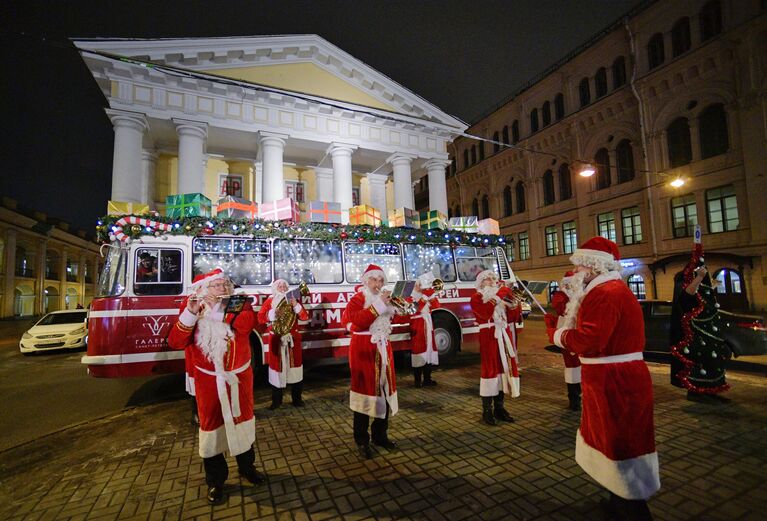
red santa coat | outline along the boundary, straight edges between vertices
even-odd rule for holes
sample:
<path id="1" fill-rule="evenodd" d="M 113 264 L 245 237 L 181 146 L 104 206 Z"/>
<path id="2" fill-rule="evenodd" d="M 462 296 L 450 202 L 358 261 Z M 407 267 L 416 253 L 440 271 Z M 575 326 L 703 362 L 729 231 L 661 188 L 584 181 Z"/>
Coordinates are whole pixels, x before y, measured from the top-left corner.
<path id="1" fill-rule="evenodd" d="M 562 350 L 562 354 L 565 367 L 564 372 L 564 379 L 567 384 L 576 384 L 581 382 L 581 366 L 579 357 L 574 353 L 566 350 Z M 559 315 L 557 327 L 564 327 L 564 317 L 567 304 L 569 300 L 565 293 L 561 291 L 555 291 L 551 296 L 551 305 L 555 312 Z"/>
<path id="2" fill-rule="evenodd" d="M 391 329 L 391 323 L 394 312 L 394 307 L 384 305 L 380 298 L 375 299 L 372 305 L 365 306 L 365 293 L 360 291 L 350 299 L 342 316 L 342 323 L 352 334 L 349 349 L 349 363 L 351 375 L 350 407 L 353 411 L 377 418 L 385 418 L 387 403 L 392 416 L 398 412 L 398 403 L 392 347 L 388 339 Z"/>
<path id="3" fill-rule="evenodd" d="M 416 300 L 411 297 L 408 300 L 416 305 L 416 312 L 410 317 L 411 355 L 411 363 L 412 367 L 421 367 L 427 364 L 438 365 L 439 363 L 434 333 L 433 323 L 431 313 L 433 310 L 441 307 L 440 303 L 433 289 L 428 289 L 423 292 L 421 297 Z"/>
<path id="4" fill-rule="evenodd" d="M 268 354 L 267 358 L 269 367 L 268 374 L 269 384 L 279 388 L 285 388 L 287 384 L 297 383 L 303 381 L 302 354 L 302 337 L 298 330 L 298 320 L 308 320 L 308 313 L 298 301 L 294 309 L 298 319 L 294 324 L 289 335 L 279 336 L 273 333 L 271 324 L 275 316 L 269 312 L 273 311 L 273 297 L 269 297 L 263 304 L 258 313 L 258 322 L 265 325 L 270 324 L 262 336 L 264 343 L 268 348 Z"/>
<path id="5" fill-rule="evenodd" d="M 521 304 L 512 310 L 495 300 L 484 302 L 482 294 L 478 292 L 472 296 L 470 303 L 476 321 L 479 326 L 479 336 L 481 363 L 480 396 L 485 397 L 495 396 L 502 392 L 513 397 L 518 397 L 520 393 L 520 383 L 517 359 L 516 330 L 515 324 L 521 319 Z"/>
<path id="6" fill-rule="evenodd" d="M 588 286 L 578 311 L 575 329 L 557 329 L 553 335 L 555 344 L 579 355 L 582 366 L 583 409 L 580 428 L 576 438 L 576 462 L 596 481 L 615 494 L 626 499 L 647 499 L 660 488 L 658 461 L 654 438 L 652 381 L 642 355 L 645 343 L 643 316 L 639 303 L 616 271 L 597 276 Z"/>
<path id="7" fill-rule="evenodd" d="M 250 449 L 255 439 L 255 427 L 253 409 L 253 380 L 249 335 L 255 324 L 256 316 L 250 304 L 246 304 L 239 314 L 226 314 L 225 321 L 230 327 L 234 337 L 228 341 L 227 351 L 219 367 L 208 359 L 196 342 L 198 316 L 187 310 L 186 300 L 182 306 L 178 321 L 171 329 L 168 338 L 168 344 L 174 350 L 184 350 L 194 364 L 195 388 L 200 422 L 199 435 L 199 455 L 205 459 L 227 451 L 232 455 L 240 454 Z"/>

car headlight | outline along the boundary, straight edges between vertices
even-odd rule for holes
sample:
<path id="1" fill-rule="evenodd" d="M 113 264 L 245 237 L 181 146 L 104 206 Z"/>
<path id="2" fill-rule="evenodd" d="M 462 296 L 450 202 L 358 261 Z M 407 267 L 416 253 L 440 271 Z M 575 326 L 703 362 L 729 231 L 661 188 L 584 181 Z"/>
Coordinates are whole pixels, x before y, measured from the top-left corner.
<path id="1" fill-rule="evenodd" d="M 22 337 L 22 339 L 29 339 L 34 338 L 33 335 L 32 335 L 27 332 L 25 332 Z"/>
<path id="2" fill-rule="evenodd" d="M 81 327 L 77 329 L 70 332 L 69 334 L 73 335 L 77 335 L 84 334 L 85 332 L 85 327 Z"/>

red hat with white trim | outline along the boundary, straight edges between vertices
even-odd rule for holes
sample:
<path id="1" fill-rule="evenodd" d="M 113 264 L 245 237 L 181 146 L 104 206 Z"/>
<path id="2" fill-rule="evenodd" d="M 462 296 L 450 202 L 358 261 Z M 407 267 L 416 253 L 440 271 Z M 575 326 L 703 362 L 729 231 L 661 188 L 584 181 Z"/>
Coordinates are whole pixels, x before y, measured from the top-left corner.
<path id="1" fill-rule="evenodd" d="M 207 273 L 198 275 L 194 279 L 191 287 L 194 289 L 198 289 L 206 285 L 212 281 L 219 279 L 228 278 L 221 268 L 217 268 Z"/>
<path id="2" fill-rule="evenodd" d="M 570 262 L 577 266 L 591 267 L 597 272 L 602 273 L 621 270 L 620 259 L 620 254 L 617 244 L 599 235 L 588 240 L 579 247 L 570 258 Z"/>
<path id="3" fill-rule="evenodd" d="M 483 281 L 489 278 L 498 281 L 499 279 L 498 274 L 493 270 L 484 270 L 478 274 L 475 280 L 475 286 L 478 290 L 481 286 Z"/>
<path id="4" fill-rule="evenodd" d="M 366 282 L 368 278 L 373 277 L 380 277 L 386 282 L 385 274 L 382 268 L 374 264 L 370 264 L 365 270 L 360 279 L 362 284 Z"/>

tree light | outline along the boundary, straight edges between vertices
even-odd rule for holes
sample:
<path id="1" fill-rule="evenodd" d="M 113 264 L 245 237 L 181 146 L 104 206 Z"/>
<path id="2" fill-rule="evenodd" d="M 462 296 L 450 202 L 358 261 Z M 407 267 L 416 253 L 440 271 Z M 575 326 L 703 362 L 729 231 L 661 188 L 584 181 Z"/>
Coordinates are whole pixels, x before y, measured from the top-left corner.
<path id="1" fill-rule="evenodd" d="M 579 175 L 583 177 L 590 177 L 594 175 L 596 171 L 594 167 L 594 166 L 589 163 L 584 163 L 583 166 L 579 172 Z"/>
<path id="2" fill-rule="evenodd" d="M 670 185 L 675 188 L 678 188 L 684 185 L 685 183 L 684 179 L 680 178 L 682 177 L 678 177 L 676 178 L 670 182 Z"/>

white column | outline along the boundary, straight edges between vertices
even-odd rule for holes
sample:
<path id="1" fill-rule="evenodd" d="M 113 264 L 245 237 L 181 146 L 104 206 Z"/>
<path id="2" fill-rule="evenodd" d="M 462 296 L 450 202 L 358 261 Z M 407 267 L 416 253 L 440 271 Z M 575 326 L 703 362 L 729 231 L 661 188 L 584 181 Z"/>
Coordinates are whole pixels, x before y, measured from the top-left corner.
<path id="1" fill-rule="evenodd" d="M 333 176 L 333 170 L 329 168 L 314 167 L 317 190 L 316 193 L 317 200 L 327 202 L 331 202 L 335 201 L 334 195 Z"/>
<path id="2" fill-rule="evenodd" d="M 341 203 L 342 218 L 342 222 L 348 223 L 348 209 L 353 206 L 352 159 L 352 154 L 357 147 L 352 145 L 333 143 L 329 150 L 331 156 L 333 167 L 333 189 L 334 201 Z"/>
<path id="3" fill-rule="evenodd" d="M 253 201 L 259 204 L 263 201 L 263 161 L 254 161 L 254 197 Z"/>
<path id="4" fill-rule="evenodd" d="M 142 175 L 142 166 L 141 162 L 143 133 L 149 128 L 148 123 L 144 114 L 111 109 L 105 110 L 114 127 L 114 143 L 112 188 L 111 199 L 116 201 L 131 202 L 139 202 L 141 197 Z"/>
<path id="5" fill-rule="evenodd" d="M 260 133 L 260 144 L 262 151 L 262 187 L 261 202 L 270 202 L 284 198 L 284 192 L 283 155 L 286 142 L 288 136 L 268 133 Z"/>
<path id="6" fill-rule="evenodd" d="M 451 163 L 447 160 L 431 159 L 424 165 L 428 173 L 429 195 L 429 209 L 439 211 L 448 216 L 448 205 L 446 191 L 446 174 L 445 169 Z"/>
<path id="7" fill-rule="evenodd" d="M 207 124 L 193 121 L 174 119 L 179 140 L 178 153 L 178 181 L 177 194 L 205 193 L 204 162 L 205 140 L 207 136 Z"/>
<path id="8" fill-rule="evenodd" d="M 372 173 L 368 173 L 367 177 L 370 195 L 370 204 L 375 208 L 381 210 L 382 218 L 386 219 L 388 215 L 388 211 L 386 199 L 386 183 L 388 179 L 388 175 Z"/>
<path id="9" fill-rule="evenodd" d="M 387 160 L 393 166 L 394 196 L 394 202 L 395 208 L 400 208 L 405 207 L 414 210 L 414 198 L 412 186 L 411 163 L 415 156 L 397 153 L 389 157 Z"/>
<path id="10" fill-rule="evenodd" d="M 157 155 L 154 150 L 143 150 L 142 155 L 142 172 L 141 203 L 149 205 L 151 210 L 154 210 L 156 206 L 155 202 L 156 180 L 156 169 Z"/>

